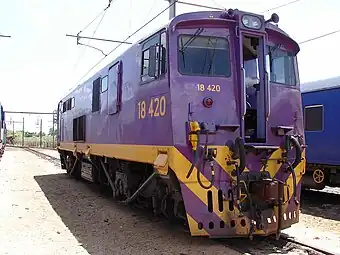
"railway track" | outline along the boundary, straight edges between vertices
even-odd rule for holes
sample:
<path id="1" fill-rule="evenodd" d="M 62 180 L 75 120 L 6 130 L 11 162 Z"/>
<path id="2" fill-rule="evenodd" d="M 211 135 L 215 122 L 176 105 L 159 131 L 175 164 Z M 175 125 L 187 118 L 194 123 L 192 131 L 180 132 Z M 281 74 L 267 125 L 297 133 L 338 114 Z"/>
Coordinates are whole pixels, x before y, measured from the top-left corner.
<path id="1" fill-rule="evenodd" d="M 21 148 L 32 153 L 36 155 L 41 158 L 45 159 L 58 166 L 60 166 L 60 159 L 56 157 L 50 155 L 42 152 L 40 151 L 35 150 L 31 148 L 25 147 L 23 147 Z"/>
<path id="2" fill-rule="evenodd" d="M 276 241 L 275 237 L 254 237 L 253 240 L 237 238 L 233 239 L 215 239 L 218 243 L 229 248 L 237 251 L 243 254 L 265 255 L 272 254 L 297 254 L 320 255 L 340 255 L 340 252 L 338 253 L 331 252 L 324 248 L 318 247 L 300 242 L 292 237 L 282 233 L 280 239 Z M 47 154 L 30 148 L 25 147 L 24 149 L 36 155 L 41 158 L 45 159 L 56 165 L 60 166 L 60 159 L 56 157 Z"/>
<path id="3" fill-rule="evenodd" d="M 318 247 L 300 242 L 289 236 L 284 234 L 281 234 L 280 240 L 276 240 L 275 237 L 256 237 L 252 240 L 244 239 L 227 239 L 219 240 L 218 242 L 223 245 L 227 247 L 235 250 L 243 254 L 265 255 L 272 254 L 297 254 L 320 255 L 339 255 L 340 253 L 336 253 L 326 250 L 328 249 Z"/>

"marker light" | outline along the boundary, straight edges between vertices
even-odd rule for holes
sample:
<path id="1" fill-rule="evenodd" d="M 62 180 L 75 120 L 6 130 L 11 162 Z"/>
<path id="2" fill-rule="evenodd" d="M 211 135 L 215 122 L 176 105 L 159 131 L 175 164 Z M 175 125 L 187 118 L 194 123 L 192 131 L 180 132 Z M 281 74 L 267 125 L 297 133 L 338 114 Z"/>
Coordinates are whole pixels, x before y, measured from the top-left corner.
<path id="1" fill-rule="evenodd" d="M 261 28 L 262 27 L 262 23 L 260 18 L 255 16 L 249 15 L 243 15 L 242 18 L 242 22 L 245 27 L 252 29 L 257 29 L 257 30 Z"/>
<path id="2" fill-rule="evenodd" d="M 208 97 L 209 98 L 204 98 L 203 101 L 203 105 L 208 108 L 211 108 L 213 104 L 213 99 Z"/>
<path id="3" fill-rule="evenodd" d="M 222 12 L 222 15 L 221 13 L 220 18 L 226 19 L 233 18 L 235 15 L 235 11 L 233 9 L 229 9 L 226 11 Z"/>

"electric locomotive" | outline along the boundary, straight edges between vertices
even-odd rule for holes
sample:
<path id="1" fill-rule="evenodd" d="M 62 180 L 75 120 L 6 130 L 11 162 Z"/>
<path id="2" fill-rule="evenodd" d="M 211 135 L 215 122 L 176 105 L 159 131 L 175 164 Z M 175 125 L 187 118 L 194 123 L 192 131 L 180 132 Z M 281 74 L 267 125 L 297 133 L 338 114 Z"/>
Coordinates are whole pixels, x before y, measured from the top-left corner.
<path id="1" fill-rule="evenodd" d="M 268 21 L 261 15 L 230 9 L 224 12 L 210 11 L 187 13 L 176 16 L 164 27 L 133 45 L 121 55 L 66 96 L 58 103 L 58 148 L 62 166 L 70 176 L 91 180 L 104 189 L 108 187 L 115 199 L 127 204 L 145 205 L 153 209 L 154 213 L 164 215 L 172 221 L 181 221 L 189 230 L 192 236 L 208 236 L 212 238 L 245 237 L 275 235 L 279 238 L 281 231 L 299 221 L 300 180 L 305 170 L 305 153 L 301 98 L 297 62 L 298 44 L 275 24 L 280 18 L 274 13 Z"/>

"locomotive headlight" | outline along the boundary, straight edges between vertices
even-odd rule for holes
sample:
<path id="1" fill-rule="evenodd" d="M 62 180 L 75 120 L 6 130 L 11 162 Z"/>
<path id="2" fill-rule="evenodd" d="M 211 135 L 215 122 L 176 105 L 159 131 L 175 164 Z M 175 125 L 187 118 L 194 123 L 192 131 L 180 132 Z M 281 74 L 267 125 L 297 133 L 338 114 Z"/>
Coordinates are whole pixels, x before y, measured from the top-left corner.
<path id="1" fill-rule="evenodd" d="M 257 29 L 257 30 L 261 28 L 262 27 L 262 23 L 260 18 L 255 16 L 249 15 L 243 15 L 242 18 L 242 22 L 245 27 L 252 29 Z"/>

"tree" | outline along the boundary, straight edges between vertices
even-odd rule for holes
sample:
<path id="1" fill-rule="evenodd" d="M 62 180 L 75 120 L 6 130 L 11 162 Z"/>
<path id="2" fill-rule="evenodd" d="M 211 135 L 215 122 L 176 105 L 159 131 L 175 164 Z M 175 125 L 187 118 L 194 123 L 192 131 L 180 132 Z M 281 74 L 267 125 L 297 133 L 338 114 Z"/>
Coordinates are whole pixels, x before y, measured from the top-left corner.
<path id="1" fill-rule="evenodd" d="M 52 127 L 51 129 L 50 127 L 48 135 L 49 134 L 51 136 L 55 135 L 54 136 L 57 134 L 57 130 L 55 129 L 54 131 Z"/>

